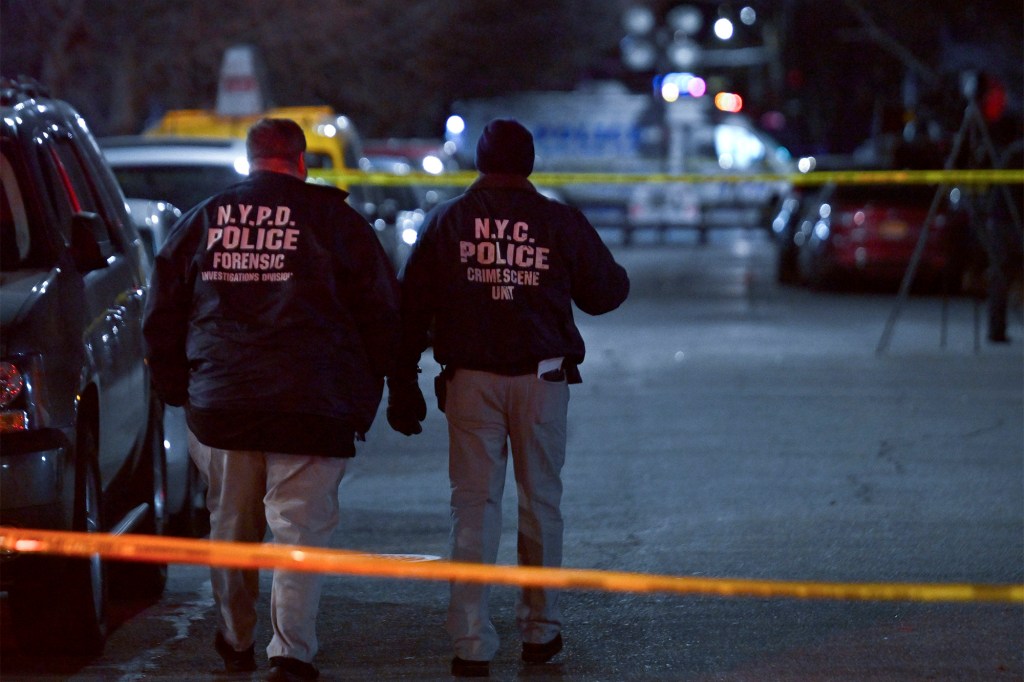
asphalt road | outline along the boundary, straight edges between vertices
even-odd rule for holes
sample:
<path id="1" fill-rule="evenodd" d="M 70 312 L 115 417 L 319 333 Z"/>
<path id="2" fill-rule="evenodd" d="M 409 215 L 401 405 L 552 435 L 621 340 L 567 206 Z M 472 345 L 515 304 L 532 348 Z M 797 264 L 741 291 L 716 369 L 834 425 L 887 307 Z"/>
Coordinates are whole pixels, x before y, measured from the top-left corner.
<path id="1" fill-rule="evenodd" d="M 620 310 L 601 318 L 578 317 L 589 348 L 581 385 L 573 387 L 565 483 L 566 566 L 687 576 L 838 582 L 1023 583 L 1024 566 L 1024 327 L 1019 310 L 1011 314 L 1010 345 L 989 345 L 976 322 L 979 310 L 970 299 L 910 298 L 902 307 L 885 353 L 875 352 L 896 300 L 890 293 L 823 294 L 776 286 L 763 234 L 720 233 L 704 248 L 686 240 L 617 251 L 633 278 L 633 296 Z M 492 665 L 492 679 L 588 681 L 643 680 L 1017 680 L 1024 678 L 1024 609 L 1018 604 L 816 600 L 572 591 L 564 595 L 566 650 L 549 666 L 521 666 L 512 612 L 513 588 L 497 587 L 491 604 L 504 645 Z M 447 680 L 450 648 L 443 626 L 447 589 L 443 583 L 328 576 L 321 608 L 319 666 L 324 680 Z M 383 414 L 350 469 L 340 491 L 344 518 L 332 546 L 381 553 L 445 555 L 448 531 L 445 422 L 433 409 L 420 436 L 408 439 L 388 430 Z M 217 674 L 211 592 L 205 567 L 171 566 L 168 588 L 158 603 L 118 603 L 106 654 L 93 660 L 27 658 L 8 636 L 0 649 L 0 675 L 6 680 L 222 680 L 251 678 Z M 499 562 L 515 563 L 515 488 L 510 475 L 505 498 L 505 531 Z M 263 574 L 264 600 L 257 656 L 265 664 L 269 574 Z M 436 367 L 427 359 L 421 381 L 427 394 Z"/>

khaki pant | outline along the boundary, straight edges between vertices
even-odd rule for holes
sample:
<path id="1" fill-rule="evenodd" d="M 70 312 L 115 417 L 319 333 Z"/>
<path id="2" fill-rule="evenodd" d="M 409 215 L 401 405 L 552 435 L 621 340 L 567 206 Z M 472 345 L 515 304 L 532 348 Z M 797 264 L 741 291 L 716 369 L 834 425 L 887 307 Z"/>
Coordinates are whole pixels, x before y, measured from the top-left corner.
<path id="1" fill-rule="evenodd" d="M 531 566 L 560 567 L 562 560 L 563 524 L 560 508 L 562 490 L 561 471 L 565 459 L 568 388 L 566 381 L 549 382 L 532 375 L 510 377 L 459 368 L 448 382 L 445 413 L 449 424 L 452 533 L 451 538 L 452 561 L 495 564 L 501 532 L 502 499 L 510 444 L 518 497 L 518 564 Z M 499 637 L 490 618 L 488 605 L 489 585 L 453 582 L 446 624 L 457 656 L 469 660 L 492 660 L 499 647 Z M 552 640 L 562 629 L 557 592 L 549 589 L 523 588 L 516 603 L 516 622 L 523 642 L 542 643 Z"/>
<path id="2" fill-rule="evenodd" d="M 208 483 L 207 505 L 211 515 L 211 540 L 261 543 L 269 526 L 275 543 L 308 546 L 327 546 L 339 520 L 338 489 L 346 467 L 347 459 L 272 453 L 221 450 L 203 445 L 189 433 L 190 455 Z M 273 636 L 266 650 L 268 657 L 285 656 L 312 663 L 318 649 L 315 624 L 320 599 L 322 576 L 317 573 L 274 570 L 271 594 L 271 621 Z M 257 619 L 256 606 L 259 593 L 259 571 L 211 568 L 211 580 L 217 611 L 218 627 L 228 643 L 238 651 L 253 645 Z"/>

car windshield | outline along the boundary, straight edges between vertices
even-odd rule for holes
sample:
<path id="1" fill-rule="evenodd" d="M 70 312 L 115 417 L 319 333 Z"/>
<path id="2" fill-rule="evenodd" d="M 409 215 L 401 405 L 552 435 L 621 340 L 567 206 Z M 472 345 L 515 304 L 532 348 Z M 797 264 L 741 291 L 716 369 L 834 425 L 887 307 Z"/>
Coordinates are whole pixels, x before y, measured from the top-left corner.
<path id="1" fill-rule="evenodd" d="M 125 196 L 167 201 L 185 211 L 219 191 L 245 178 L 232 166 L 205 166 L 199 165 L 163 166 L 139 165 L 137 166 L 120 166 L 113 169 L 122 187 Z"/>

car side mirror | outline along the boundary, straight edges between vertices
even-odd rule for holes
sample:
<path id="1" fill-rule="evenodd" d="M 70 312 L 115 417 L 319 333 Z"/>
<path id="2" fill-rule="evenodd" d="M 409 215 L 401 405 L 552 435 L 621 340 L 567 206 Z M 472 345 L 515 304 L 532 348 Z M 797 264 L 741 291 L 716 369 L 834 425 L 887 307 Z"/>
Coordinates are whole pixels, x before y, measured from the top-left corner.
<path id="1" fill-rule="evenodd" d="M 71 252 L 76 268 L 83 273 L 104 268 L 108 265 L 95 234 L 105 229 L 100 216 L 92 212 L 77 212 L 72 216 L 71 225 Z"/>

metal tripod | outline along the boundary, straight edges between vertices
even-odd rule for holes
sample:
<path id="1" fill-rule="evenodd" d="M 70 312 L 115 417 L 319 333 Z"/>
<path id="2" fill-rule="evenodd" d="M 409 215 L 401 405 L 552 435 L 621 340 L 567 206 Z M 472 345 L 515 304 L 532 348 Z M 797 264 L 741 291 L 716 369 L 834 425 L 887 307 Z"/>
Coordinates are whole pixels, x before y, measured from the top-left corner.
<path id="1" fill-rule="evenodd" d="M 982 115 L 973 98 L 969 98 L 961 125 L 954 140 L 953 146 L 944 165 L 944 171 L 954 169 L 965 141 L 968 141 L 969 162 L 974 167 L 979 151 L 984 152 L 991 169 L 999 166 L 999 160 Z M 948 182 L 939 185 L 934 196 L 910 261 L 902 279 L 895 304 L 886 323 L 885 328 L 876 348 L 876 355 L 883 354 L 888 347 L 895 325 L 911 287 L 929 235 L 929 230 L 936 216 L 942 199 L 948 195 L 950 188 Z M 975 220 L 971 220 L 971 229 L 976 231 L 976 236 L 985 251 L 990 263 L 998 261 L 998 245 L 994 236 L 985 227 L 977 228 Z M 1008 188 L 1004 183 L 999 186 L 1016 230 L 1021 233 L 1021 219 Z M 940 345 L 945 347 L 948 301 L 948 292 L 944 292 Z M 979 347 L 975 331 L 975 351 Z M 975 315 L 975 328 L 979 324 Z"/>

